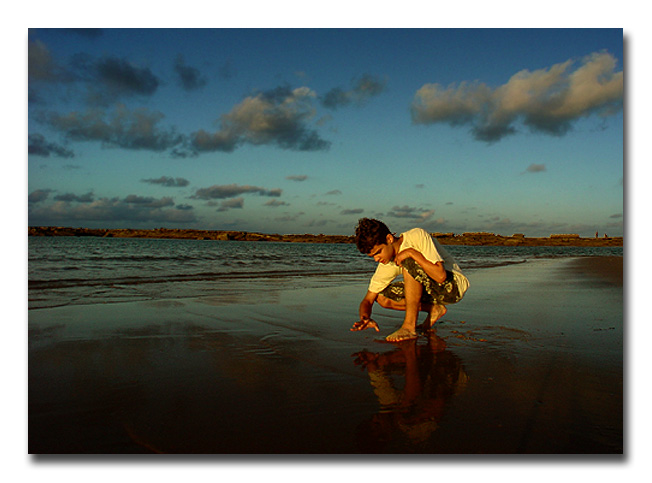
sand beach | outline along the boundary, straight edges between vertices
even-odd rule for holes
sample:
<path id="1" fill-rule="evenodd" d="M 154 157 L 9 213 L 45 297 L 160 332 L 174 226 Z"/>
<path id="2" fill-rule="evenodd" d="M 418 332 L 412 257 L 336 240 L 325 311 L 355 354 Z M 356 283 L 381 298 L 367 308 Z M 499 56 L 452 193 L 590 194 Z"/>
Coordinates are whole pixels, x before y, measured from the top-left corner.
<path id="1" fill-rule="evenodd" d="M 381 340 L 401 324 L 401 314 L 377 307 L 374 313 L 382 331 L 350 332 L 367 284 L 325 276 L 308 287 L 242 284 L 239 290 L 216 290 L 215 295 L 148 301 L 64 306 L 29 310 L 28 363 L 28 445 L 31 454 L 116 454 L 161 453 L 194 454 L 428 454 L 609 454 L 616 458 L 624 452 L 624 328 L 622 257 L 586 257 L 531 260 L 525 263 L 470 272 L 471 289 L 460 303 L 451 307 L 432 336 L 394 345 Z"/>

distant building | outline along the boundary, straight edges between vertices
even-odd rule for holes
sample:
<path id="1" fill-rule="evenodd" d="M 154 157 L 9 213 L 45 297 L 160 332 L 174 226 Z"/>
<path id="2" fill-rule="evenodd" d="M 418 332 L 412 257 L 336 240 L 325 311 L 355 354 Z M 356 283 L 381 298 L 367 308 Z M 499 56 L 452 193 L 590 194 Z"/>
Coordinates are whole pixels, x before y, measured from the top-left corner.
<path id="1" fill-rule="evenodd" d="M 550 238 L 580 238 L 580 235 L 578 234 L 552 234 L 551 233 Z"/>
<path id="2" fill-rule="evenodd" d="M 496 235 L 495 233 L 483 232 L 466 232 L 462 234 L 464 235 L 462 236 L 471 236 L 490 237 L 495 237 Z"/>

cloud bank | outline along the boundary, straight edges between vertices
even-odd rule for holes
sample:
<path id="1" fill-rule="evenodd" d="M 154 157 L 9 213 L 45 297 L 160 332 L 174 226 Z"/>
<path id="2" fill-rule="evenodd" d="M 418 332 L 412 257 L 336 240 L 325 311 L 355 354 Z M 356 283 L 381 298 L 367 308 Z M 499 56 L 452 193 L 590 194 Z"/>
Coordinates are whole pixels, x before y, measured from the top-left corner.
<path id="1" fill-rule="evenodd" d="M 526 170 L 526 172 L 531 173 L 537 173 L 546 171 L 546 166 L 545 164 L 541 164 L 531 163 Z"/>
<path id="2" fill-rule="evenodd" d="M 28 42 L 28 78 L 30 82 L 56 82 L 66 80 L 67 76 L 66 72 L 54 60 L 49 49 L 43 42 L 37 40 Z"/>
<path id="3" fill-rule="evenodd" d="M 446 123 L 454 126 L 469 125 L 475 138 L 487 142 L 494 142 L 516 132 L 515 124 L 519 121 L 534 131 L 559 136 L 568 132 L 575 120 L 594 114 L 604 116 L 611 115 L 622 109 L 623 97 L 623 71 L 615 72 L 616 58 L 605 52 L 590 54 L 577 64 L 571 60 L 532 72 L 524 70 L 513 75 L 507 83 L 497 88 L 492 88 L 481 82 L 463 82 L 445 87 L 438 84 L 426 84 L 417 91 L 411 107 L 412 121 L 416 124 Z"/>
<path id="4" fill-rule="evenodd" d="M 145 183 L 163 186 L 166 187 L 184 187 L 190 184 L 187 179 L 179 177 L 175 178 L 164 176 L 159 177 L 161 178 L 153 179 L 152 178 L 140 180 Z"/>
<path id="5" fill-rule="evenodd" d="M 141 222 L 188 223 L 197 221 L 193 209 L 188 205 L 180 205 L 176 206 L 172 198 L 164 197 L 160 199 L 135 195 L 129 195 L 123 198 L 104 198 L 94 199 L 93 193 L 88 193 L 83 195 L 67 194 L 56 196 L 54 203 L 44 204 L 50 190 L 36 190 L 29 195 L 30 205 L 28 216 L 30 225 L 49 225 L 61 223 L 82 222 L 122 223 Z"/>
<path id="6" fill-rule="evenodd" d="M 352 83 L 352 88 L 348 90 L 338 87 L 332 89 L 325 94 L 321 101 L 324 106 L 331 109 L 335 109 L 353 104 L 358 105 L 364 105 L 369 99 L 382 93 L 385 89 L 386 81 L 377 78 L 369 74 L 364 74 L 359 79 L 355 79 Z"/>
<path id="7" fill-rule="evenodd" d="M 39 190 L 35 190 L 28 195 L 28 203 L 39 203 L 44 201 L 48 198 L 50 193 L 53 190 L 45 189 L 37 189 Z"/>
<path id="8" fill-rule="evenodd" d="M 164 116 L 161 112 L 142 108 L 128 108 L 123 104 L 133 100 L 152 98 L 163 84 L 160 77 L 148 67 L 136 64 L 123 57 L 108 55 L 97 57 L 83 52 L 73 55 L 65 64 L 57 61 L 43 42 L 35 40 L 29 42 L 28 52 L 29 72 L 29 97 L 31 104 L 47 104 L 54 98 L 53 91 L 42 90 L 48 86 L 63 88 L 71 99 L 85 107 L 69 112 L 41 112 L 33 117 L 45 125 L 61 132 L 71 141 L 98 141 L 108 146 L 130 149 L 144 149 L 158 152 L 169 150 L 172 157 L 185 158 L 209 152 L 232 152 L 245 145 L 261 146 L 266 145 L 294 151 L 328 151 L 332 143 L 322 138 L 317 129 L 322 121 L 316 118 L 318 102 L 331 109 L 351 105 L 364 105 L 368 100 L 384 91 L 386 82 L 366 73 L 353 81 L 350 89 L 334 88 L 320 98 L 310 87 L 292 88 L 286 85 L 252 94 L 217 118 L 218 130 L 200 129 L 192 133 L 179 134 L 173 129 L 162 129 L 159 123 Z M 207 85 L 208 80 L 197 68 L 187 65 L 180 54 L 174 61 L 172 67 L 175 82 L 186 92 L 195 91 Z M 48 146 L 34 141 L 31 153 L 43 155 L 69 155 L 73 153 L 53 144 Z"/>
<path id="9" fill-rule="evenodd" d="M 300 182 L 304 181 L 309 177 L 306 175 L 291 175 L 286 177 L 287 180 L 295 181 Z"/>
<path id="10" fill-rule="evenodd" d="M 39 156 L 48 157 L 51 155 L 59 157 L 70 158 L 75 156 L 74 152 L 56 143 L 47 141 L 43 135 L 36 133 L 28 135 L 28 154 L 39 155 Z"/>
<path id="11" fill-rule="evenodd" d="M 71 193 L 67 193 L 62 195 L 58 195 L 53 198 L 57 201 L 76 202 L 85 203 L 89 203 L 94 201 L 94 196 L 93 191 L 82 195 L 79 195 Z"/>
<path id="12" fill-rule="evenodd" d="M 214 185 L 210 187 L 197 189 L 195 193 L 191 198 L 195 199 L 208 200 L 234 198 L 240 195 L 248 193 L 256 193 L 261 196 L 278 197 L 282 194 L 282 189 L 274 189 L 270 190 L 261 187 L 246 185 L 243 186 L 235 184 L 231 184 L 229 185 Z"/>
<path id="13" fill-rule="evenodd" d="M 286 87 L 281 87 L 261 93 L 246 98 L 229 112 L 220 117 L 220 130 L 211 133 L 201 129 L 191 135 L 192 148 L 200 152 L 220 151 L 231 152 L 242 144 L 263 145 L 275 145 L 280 148 L 301 151 L 316 151 L 329 149 L 330 142 L 323 140 L 315 130 L 310 128 L 308 122 L 316 115 L 311 101 L 317 96 L 311 89 L 304 87 L 293 89 Z"/>
<path id="14" fill-rule="evenodd" d="M 179 84 L 185 91 L 191 91 L 199 89 L 207 84 L 207 79 L 203 76 L 201 74 L 199 70 L 193 67 L 186 65 L 182 56 L 177 56 L 174 66 L 174 70 Z"/>
<path id="15" fill-rule="evenodd" d="M 116 57 L 110 56 L 101 59 L 91 65 L 91 72 L 96 79 L 103 84 L 107 91 L 116 96 L 125 95 L 142 95 L 149 96 L 155 93 L 158 88 L 160 83 L 159 79 L 155 76 L 149 68 L 141 67 L 136 66 L 124 59 Z"/>
<path id="16" fill-rule="evenodd" d="M 218 212 L 222 212 L 227 211 L 231 209 L 242 209 L 244 206 L 244 198 L 239 197 L 237 198 L 233 198 L 222 201 L 218 210 Z"/>
<path id="17" fill-rule="evenodd" d="M 403 219 L 410 219 L 419 221 L 424 222 L 430 219 L 434 214 L 436 210 L 427 210 L 409 206 L 405 205 L 403 206 L 394 206 L 387 214 L 387 216 Z"/>
<path id="18" fill-rule="evenodd" d="M 39 120 L 63 134 L 66 138 L 76 141 L 98 141 L 109 147 L 119 147 L 124 149 L 163 151 L 183 143 L 184 139 L 182 135 L 176 133 L 174 129 L 166 129 L 159 127 L 159 123 L 165 117 L 162 113 L 144 108 L 129 109 L 123 105 L 118 105 L 114 110 L 110 111 L 99 108 L 88 109 L 82 112 L 74 111 L 67 114 L 60 114 L 53 112 L 40 114 Z"/>

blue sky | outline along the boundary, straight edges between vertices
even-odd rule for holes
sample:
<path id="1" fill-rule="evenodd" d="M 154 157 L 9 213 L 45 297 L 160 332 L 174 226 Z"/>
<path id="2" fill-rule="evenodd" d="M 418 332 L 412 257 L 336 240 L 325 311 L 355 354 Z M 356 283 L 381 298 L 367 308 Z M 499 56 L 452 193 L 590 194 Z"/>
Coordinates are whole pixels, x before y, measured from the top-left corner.
<path id="1" fill-rule="evenodd" d="M 232 229 L 273 233 L 351 234 L 359 217 L 379 217 L 396 232 L 419 225 L 433 232 L 488 232 L 534 236 L 564 233 L 623 235 L 623 29 L 179 29 L 106 29 L 96 30 L 30 29 L 28 35 L 28 224 L 99 227 Z"/>

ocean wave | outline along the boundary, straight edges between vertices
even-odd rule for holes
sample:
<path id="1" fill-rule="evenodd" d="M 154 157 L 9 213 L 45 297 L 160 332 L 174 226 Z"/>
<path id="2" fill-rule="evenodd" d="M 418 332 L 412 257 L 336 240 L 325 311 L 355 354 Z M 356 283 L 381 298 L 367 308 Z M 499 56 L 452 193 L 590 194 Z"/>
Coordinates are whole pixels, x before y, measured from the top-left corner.
<path id="1" fill-rule="evenodd" d="M 196 282 L 253 279 L 272 279 L 296 277 L 345 276 L 362 274 L 358 270 L 330 272 L 332 271 L 298 271 L 294 272 L 282 271 L 262 271 L 206 273 L 182 274 L 151 277 L 121 277 L 86 279 L 82 278 L 28 280 L 29 289 L 39 290 L 76 287 L 89 287 L 146 284 Z"/>
<path id="2" fill-rule="evenodd" d="M 495 260 L 489 259 L 487 260 L 470 260 L 463 264 L 463 271 L 466 271 L 480 269 L 493 268 L 505 266 L 516 265 L 526 263 L 529 261 L 527 259 L 515 260 Z"/>

